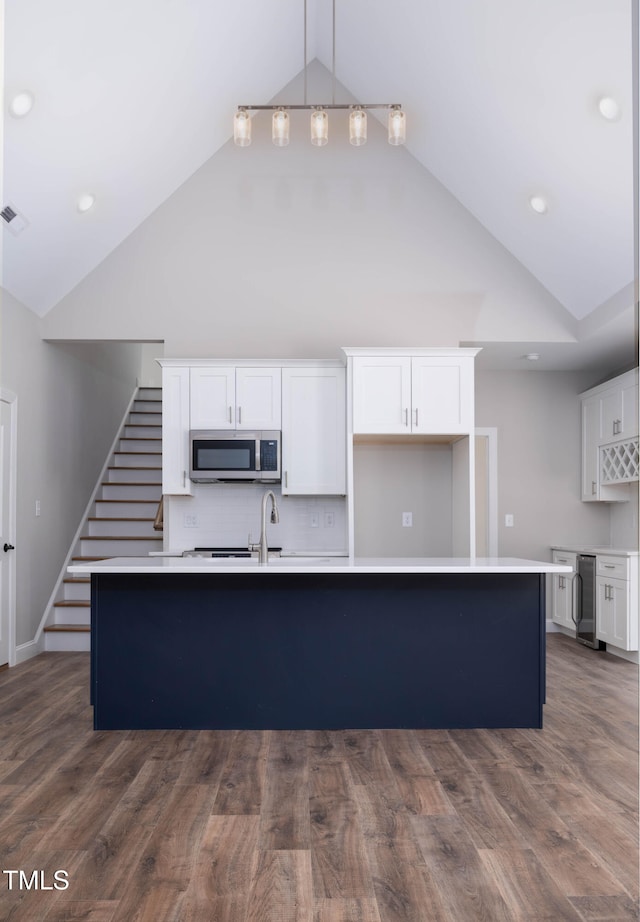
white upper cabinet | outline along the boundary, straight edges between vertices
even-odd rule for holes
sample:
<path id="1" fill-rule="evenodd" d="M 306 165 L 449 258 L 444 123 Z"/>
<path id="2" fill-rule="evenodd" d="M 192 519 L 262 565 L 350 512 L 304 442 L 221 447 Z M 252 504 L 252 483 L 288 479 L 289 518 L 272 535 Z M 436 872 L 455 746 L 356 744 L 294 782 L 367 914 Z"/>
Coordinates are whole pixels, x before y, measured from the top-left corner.
<path id="1" fill-rule="evenodd" d="M 190 387 L 189 368 L 172 366 L 162 368 L 162 494 L 191 495 L 193 491 L 193 485 L 189 477 L 189 393 Z"/>
<path id="2" fill-rule="evenodd" d="M 638 479 L 638 393 L 637 370 L 633 370 L 581 394 L 582 442 L 582 484 L 581 497 L 583 501 L 625 501 L 630 498 L 625 485 Z"/>
<path id="3" fill-rule="evenodd" d="M 356 356 L 353 361 L 353 432 L 374 433 L 405 433 L 411 429 L 411 359 L 407 357 L 372 356 L 368 357 Z"/>
<path id="4" fill-rule="evenodd" d="M 346 491 L 346 423 L 345 368 L 340 366 L 283 367 L 282 390 L 282 495 L 343 495 Z"/>
<path id="5" fill-rule="evenodd" d="M 279 430 L 281 426 L 281 369 L 265 367 L 206 366 L 190 368 L 191 429 L 270 429 Z"/>
<path id="6" fill-rule="evenodd" d="M 281 368 L 239 367 L 236 370 L 236 428 L 244 429 L 281 430 Z"/>
<path id="7" fill-rule="evenodd" d="M 353 434 L 468 434 L 473 428 L 474 410 L 474 357 L 477 350 L 425 350 L 425 354 L 380 354 L 373 351 L 370 355 L 353 354 Z"/>

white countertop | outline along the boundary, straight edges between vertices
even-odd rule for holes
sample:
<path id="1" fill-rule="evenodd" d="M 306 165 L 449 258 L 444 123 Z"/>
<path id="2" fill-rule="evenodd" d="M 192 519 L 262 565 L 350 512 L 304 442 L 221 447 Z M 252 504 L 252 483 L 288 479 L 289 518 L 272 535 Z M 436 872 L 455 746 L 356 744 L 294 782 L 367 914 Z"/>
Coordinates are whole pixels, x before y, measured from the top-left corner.
<path id="1" fill-rule="evenodd" d="M 633 557 L 639 554 L 638 549 L 634 549 L 599 546 L 584 546 L 576 544 L 555 544 L 551 546 L 553 550 L 557 550 L 582 554 L 588 554 Z"/>
<path id="2" fill-rule="evenodd" d="M 160 574 L 203 573 L 280 573 L 311 572 L 334 573 L 468 573 L 573 573 L 571 566 L 541 561 L 513 558 L 357 558 L 351 560 L 346 557 L 283 557 L 270 560 L 267 566 L 260 566 L 257 560 L 242 558 L 120 557 L 71 565 L 67 572 L 76 575 L 87 575 L 91 573 L 141 573 Z"/>

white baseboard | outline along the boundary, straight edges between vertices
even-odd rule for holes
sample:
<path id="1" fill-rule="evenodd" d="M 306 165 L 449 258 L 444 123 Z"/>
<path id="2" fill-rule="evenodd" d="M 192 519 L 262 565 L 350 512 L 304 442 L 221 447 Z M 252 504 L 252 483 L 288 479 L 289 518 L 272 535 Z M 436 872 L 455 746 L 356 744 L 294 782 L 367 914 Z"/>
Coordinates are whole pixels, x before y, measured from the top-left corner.
<path id="1" fill-rule="evenodd" d="M 42 636 L 37 639 L 16 646 L 15 653 L 15 662 L 11 665 L 18 665 L 44 652 L 44 637 Z"/>

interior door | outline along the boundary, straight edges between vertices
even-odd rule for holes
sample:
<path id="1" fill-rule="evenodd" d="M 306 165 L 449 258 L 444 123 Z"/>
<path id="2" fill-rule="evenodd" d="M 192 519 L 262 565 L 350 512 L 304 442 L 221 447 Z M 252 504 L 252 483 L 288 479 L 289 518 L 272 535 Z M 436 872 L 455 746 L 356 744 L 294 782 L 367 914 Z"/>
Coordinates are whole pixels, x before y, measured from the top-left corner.
<path id="1" fill-rule="evenodd" d="M 11 615 L 11 607 L 13 603 L 14 565 L 14 543 L 11 494 L 13 486 L 12 481 L 14 474 L 12 466 L 12 406 L 4 400 L 0 400 L 0 606 L 0 665 L 6 664 L 9 659 L 9 631 Z"/>

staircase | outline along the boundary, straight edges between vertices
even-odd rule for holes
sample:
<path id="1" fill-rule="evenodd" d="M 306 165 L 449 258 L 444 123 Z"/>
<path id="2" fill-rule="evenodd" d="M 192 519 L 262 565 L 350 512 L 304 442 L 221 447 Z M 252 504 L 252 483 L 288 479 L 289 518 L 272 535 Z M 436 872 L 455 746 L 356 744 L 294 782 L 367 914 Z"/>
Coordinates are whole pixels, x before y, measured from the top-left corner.
<path id="1" fill-rule="evenodd" d="M 124 556 L 146 556 L 150 551 L 162 550 L 162 533 L 153 528 L 161 496 L 162 402 L 161 388 L 140 387 L 137 393 L 106 470 L 106 477 L 98 487 L 95 498 L 71 557 L 72 562 L 77 562 Z M 45 651 L 73 651 L 90 650 L 90 579 L 64 576 L 44 630 Z"/>

